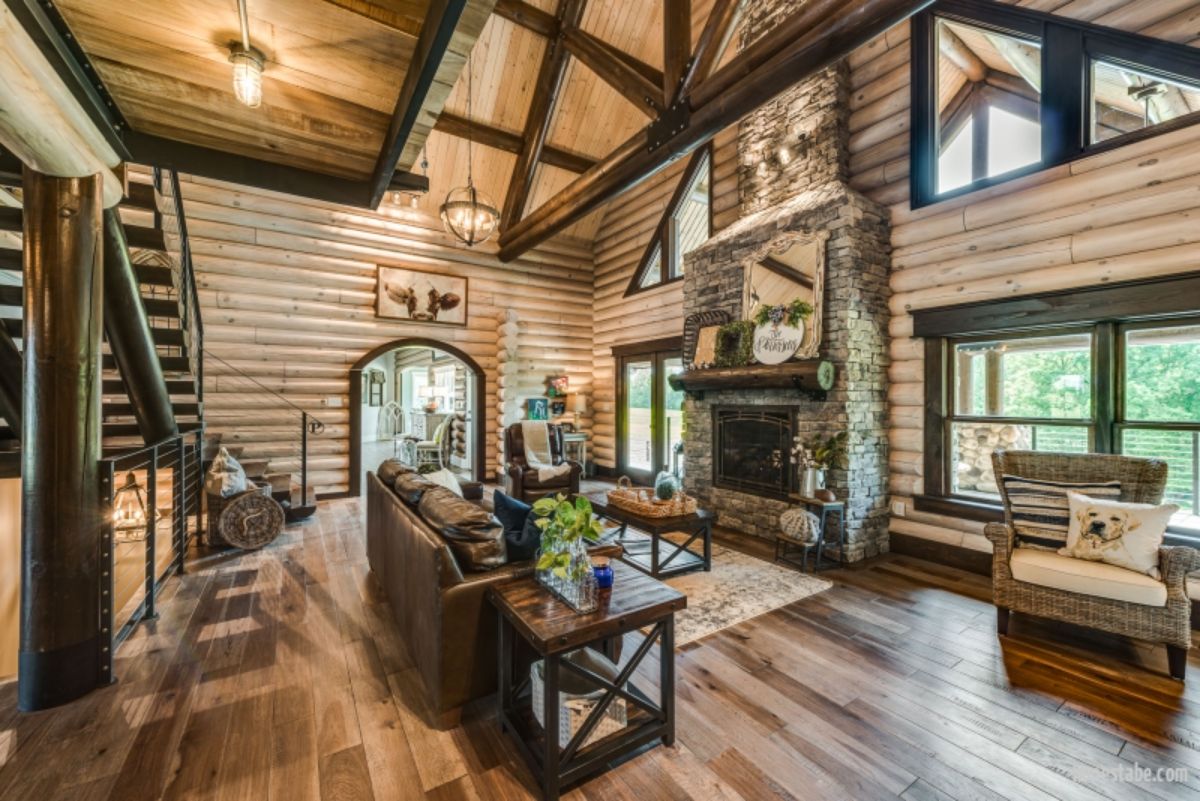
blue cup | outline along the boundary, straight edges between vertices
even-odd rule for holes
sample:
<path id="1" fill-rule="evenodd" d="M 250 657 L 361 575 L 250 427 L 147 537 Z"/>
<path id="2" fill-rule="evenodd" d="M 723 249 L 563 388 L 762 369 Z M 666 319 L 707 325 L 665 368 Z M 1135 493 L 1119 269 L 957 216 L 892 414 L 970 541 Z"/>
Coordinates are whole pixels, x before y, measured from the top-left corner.
<path id="1" fill-rule="evenodd" d="M 593 570 L 598 589 L 603 590 L 611 589 L 614 578 L 614 573 L 607 557 L 595 557 L 593 560 Z"/>

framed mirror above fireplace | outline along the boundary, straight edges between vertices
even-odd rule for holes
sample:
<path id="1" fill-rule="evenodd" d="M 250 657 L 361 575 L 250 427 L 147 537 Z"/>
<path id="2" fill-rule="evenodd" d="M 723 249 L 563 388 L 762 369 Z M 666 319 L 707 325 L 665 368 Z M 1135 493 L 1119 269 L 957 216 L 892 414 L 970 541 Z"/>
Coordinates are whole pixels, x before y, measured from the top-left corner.
<path id="1" fill-rule="evenodd" d="M 819 354 L 822 326 L 825 267 L 825 246 L 830 232 L 791 231 L 782 233 L 757 249 L 743 263 L 744 286 L 743 295 L 743 319 L 753 320 L 761 308 L 787 306 L 797 299 L 812 306 L 812 313 L 802 324 L 804 337 L 794 355 L 796 359 L 816 358 Z"/>

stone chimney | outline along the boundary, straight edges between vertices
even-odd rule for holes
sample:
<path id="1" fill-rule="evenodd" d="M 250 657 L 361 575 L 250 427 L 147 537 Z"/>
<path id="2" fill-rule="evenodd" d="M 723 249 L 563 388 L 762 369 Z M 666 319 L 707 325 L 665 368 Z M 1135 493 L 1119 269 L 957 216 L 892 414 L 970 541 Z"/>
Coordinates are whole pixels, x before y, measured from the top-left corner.
<path id="1" fill-rule="evenodd" d="M 886 210 L 848 187 L 848 67 L 841 62 L 804 81 L 741 121 L 738 136 L 740 219 L 690 254 L 685 265 L 684 314 L 717 309 L 727 311 L 733 319 L 743 319 L 748 310 L 742 310 L 743 258 L 789 231 L 827 232 L 823 327 L 820 357 L 836 364 L 836 382 L 824 399 L 814 399 L 794 390 L 744 388 L 694 393 L 685 402 L 686 488 L 721 515 L 721 525 L 769 539 L 778 532 L 778 517 L 791 503 L 714 486 L 713 463 L 716 409 L 720 406 L 765 406 L 794 409 L 796 434 L 803 442 L 845 430 L 850 434 L 847 465 L 830 473 L 827 486 L 847 502 L 849 544 L 846 557 L 853 561 L 887 550 L 887 485 L 886 390 L 888 355 L 890 229 Z M 779 15 L 794 12 L 796 4 L 787 0 L 756 0 L 747 4 L 742 48 L 772 28 Z"/>

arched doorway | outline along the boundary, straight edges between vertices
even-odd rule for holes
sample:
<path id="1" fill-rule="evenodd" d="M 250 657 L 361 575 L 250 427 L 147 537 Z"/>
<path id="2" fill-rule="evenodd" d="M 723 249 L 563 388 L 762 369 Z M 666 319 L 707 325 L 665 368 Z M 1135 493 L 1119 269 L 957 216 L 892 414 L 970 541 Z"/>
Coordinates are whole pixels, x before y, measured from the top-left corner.
<path id="1" fill-rule="evenodd" d="M 384 430 L 385 440 L 379 440 L 379 428 L 396 419 L 396 406 L 402 416 L 402 428 L 427 433 L 437 427 L 446 416 L 453 416 L 466 423 L 466 450 L 456 462 L 456 469 L 465 469 L 475 481 L 483 481 L 486 473 L 486 446 L 485 373 L 474 359 L 457 347 L 433 339 L 409 337 L 382 344 L 363 355 L 351 368 L 349 374 L 350 420 L 350 496 L 361 495 L 364 470 L 364 438 L 372 425 L 376 426 L 375 437 L 368 442 L 384 442 L 387 455 L 391 454 L 391 432 Z M 453 389 L 447 389 L 447 381 L 439 380 L 444 369 L 455 369 L 460 366 L 467 381 L 455 381 Z M 428 370 L 427 380 L 416 387 L 404 378 L 422 369 Z M 416 407 L 417 393 L 428 401 Z M 433 412 L 425 413 L 423 408 L 435 408 Z M 374 469 L 378 462 L 365 466 Z M 363 374 L 373 383 L 367 385 Z"/>

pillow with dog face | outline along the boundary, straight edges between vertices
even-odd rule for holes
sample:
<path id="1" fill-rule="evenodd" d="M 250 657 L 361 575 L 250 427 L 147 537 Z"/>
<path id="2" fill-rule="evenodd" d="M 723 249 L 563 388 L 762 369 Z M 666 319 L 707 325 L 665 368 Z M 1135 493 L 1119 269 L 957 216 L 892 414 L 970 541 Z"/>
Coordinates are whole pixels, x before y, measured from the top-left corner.
<path id="1" fill-rule="evenodd" d="M 1162 505 L 1127 503 L 1093 498 L 1079 493 L 1071 492 L 1068 497 L 1070 515 L 1067 544 L 1058 552 L 1062 555 L 1093 561 L 1098 561 L 1146 574 L 1156 579 L 1161 579 L 1158 554 L 1169 520 L 1180 508 L 1175 505 Z"/>

